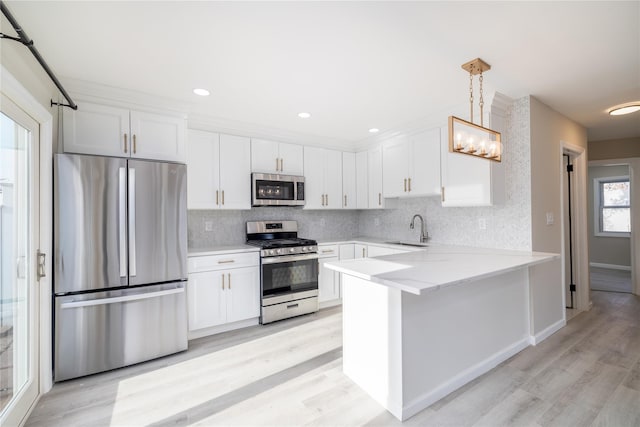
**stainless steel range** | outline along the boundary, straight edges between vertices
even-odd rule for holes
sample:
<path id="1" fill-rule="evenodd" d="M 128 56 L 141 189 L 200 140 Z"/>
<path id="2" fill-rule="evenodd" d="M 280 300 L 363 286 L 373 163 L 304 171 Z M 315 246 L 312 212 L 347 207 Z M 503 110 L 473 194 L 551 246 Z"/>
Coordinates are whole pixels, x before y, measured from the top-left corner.
<path id="1" fill-rule="evenodd" d="M 247 244 L 260 247 L 261 251 L 261 323 L 264 324 L 291 317 L 314 312 L 318 310 L 318 275 L 319 267 L 318 262 L 317 241 L 297 237 L 297 221 L 255 221 L 247 223 Z"/>

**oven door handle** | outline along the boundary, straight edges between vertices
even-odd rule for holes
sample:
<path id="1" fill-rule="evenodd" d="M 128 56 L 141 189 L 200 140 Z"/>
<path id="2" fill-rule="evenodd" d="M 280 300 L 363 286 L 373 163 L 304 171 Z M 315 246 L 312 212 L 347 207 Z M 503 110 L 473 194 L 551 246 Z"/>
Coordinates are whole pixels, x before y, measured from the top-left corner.
<path id="1" fill-rule="evenodd" d="M 310 254 L 302 254 L 278 256 L 262 258 L 262 264 L 275 264 L 296 261 L 300 261 L 318 259 L 319 257 L 317 253 L 312 253 Z"/>

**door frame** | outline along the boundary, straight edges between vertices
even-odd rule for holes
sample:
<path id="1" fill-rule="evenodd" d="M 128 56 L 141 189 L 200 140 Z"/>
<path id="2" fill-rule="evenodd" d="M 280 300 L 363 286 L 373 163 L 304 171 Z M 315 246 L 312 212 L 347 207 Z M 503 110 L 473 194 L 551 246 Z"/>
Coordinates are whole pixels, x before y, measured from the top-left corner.
<path id="1" fill-rule="evenodd" d="M 560 145 L 560 166 L 562 174 L 566 173 L 563 154 L 568 154 L 574 166 L 574 172 L 575 180 L 572 180 L 573 191 L 572 220 L 574 227 L 573 239 L 575 244 L 573 252 L 573 256 L 575 269 L 574 278 L 576 285 L 576 310 L 581 311 L 589 310 L 592 306 L 590 290 L 589 267 L 587 205 L 587 154 L 585 148 L 577 145 L 562 141 Z M 566 292 L 564 288 L 564 282 L 566 275 L 565 267 L 567 257 L 565 241 L 565 214 L 568 207 L 564 199 L 564 179 L 560 179 L 560 202 L 563 221 L 561 229 L 562 240 L 561 244 L 562 250 L 563 305 L 566 308 Z"/>
<path id="2" fill-rule="evenodd" d="M 631 184 L 631 220 L 630 253 L 631 267 L 632 293 L 640 296 L 640 217 L 637 213 L 634 216 L 634 212 L 640 212 L 640 158 L 636 157 L 632 158 L 609 159 L 603 160 L 593 160 L 588 162 L 588 166 L 607 166 L 624 165 L 629 167 L 629 177 Z"/>
<path id="3" fill-rule="evenodd" d="M 40 157 L 39 161 L 40 211 L 39 227 L 40 251 L 46 254 L 45 277 L 41 278 L 37 285 L 38 293 L 36 300 L 38 305 L 35 309 L 39 311 L 39 323 L 36 328 L 38 343 L 37 356 L 39 360 L 38 365 L 37 379 L 39 383 L 39 395 L 33 403 L 28 413 L 32 410 L 41 395 L 52 388 L 52 362 L 51 358 L 52 350 L 51 321 L 52 233 L 52 185 L 53 131 L 53 116 L 4 66 L 0 64 L 0 91 L 35 120 L 40 126 Z"/>

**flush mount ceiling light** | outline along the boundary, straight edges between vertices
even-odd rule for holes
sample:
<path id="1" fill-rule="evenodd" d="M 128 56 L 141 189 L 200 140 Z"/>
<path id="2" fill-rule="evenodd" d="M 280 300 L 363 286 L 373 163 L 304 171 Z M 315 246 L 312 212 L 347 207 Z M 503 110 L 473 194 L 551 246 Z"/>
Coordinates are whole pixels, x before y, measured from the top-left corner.
<path id="1" fill-rule="evenodd" d="M 462 65 L 462 68 L 468 72 L 470 81 L 469 89 L 470 93 L 470 122 L 453 116 L 449 117 L 448 127 L 449 133 L 449 151 L 473 156 L 500 162 L 502 153 L 501 134 L 483 126 L 483 108 L 484 104 L 483 93 L 483 72 L 490 70 L 491 66 L 479 58 L 477 58 Z M 479 91 L 480 125 L 473 124 L 473 103 L 474 99 L 473 84 L 473 75 L 479 75 L 479 82 L 480 86 Z"/>
<path id="2" fill-rule="evenodd" d="M 617 105 L 608 109 L 607 112 L 611 115 L 624 115 L 636 112 L 636 111 L 640 111 L 640 101 L 636 101 L 618 105 Z"/>
<path id="3" fill-rule="evenodd" d="M 370 128 L 368 131 L 371 133 L 378 133 L 379 131 L 379 129 L 377 128 Z"/>
<path id="4" fill-rule="evenodd" d="M 200 96 L 209 96 L 210 94 L 210 93 L 207 89 L 199 88 L 195 88 L 194 90 L 193 88 L 193 93 Z"/>
<path id="5" fill-rule="evenodd" d="M 311 114 L 307 112 L 300 112 L 299 114 L 298 112 L 298 117 L 305 119 L 310 118 L 311 116 Z"/>

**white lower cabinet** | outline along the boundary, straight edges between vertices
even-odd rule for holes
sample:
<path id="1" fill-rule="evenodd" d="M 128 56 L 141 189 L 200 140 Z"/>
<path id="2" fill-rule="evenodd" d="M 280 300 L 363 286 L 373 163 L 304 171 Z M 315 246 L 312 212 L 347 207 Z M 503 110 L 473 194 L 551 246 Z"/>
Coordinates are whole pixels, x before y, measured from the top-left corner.
<path id="1" fill-rule="evenodd" d="M 318 300 L 321 305 L 325 306 L 333 304 L 322 304 L 331 301 L 336 301 L 338 304 L 340 297 L 340 278 L 339 273 L 328 269 L 324 266 L 325 263 L 339 260 L 339 249 L 338 245 L 318 245 L 319 261 L 318 290 L 319 295 Z"/>
<path id="2" fill-rule="evenodd" d="M 238 253 L 189 257 L 189 270 L 187 290 L 189 332 L 198 331 L 248 319 L 258 318 L 260 314 L 260 278 L 259 253 Z M 199 332 L 200 337 L 208 334 Z M 218 332 L 212 329 L 211 333 Z"/>

